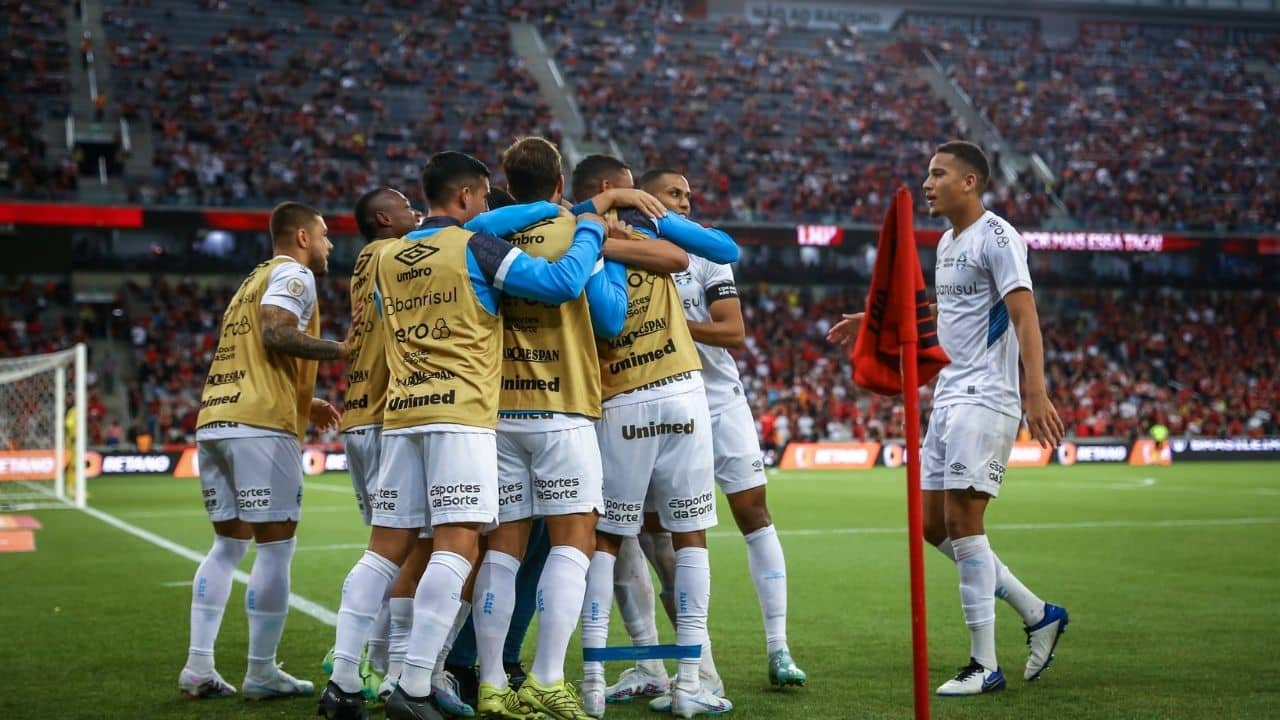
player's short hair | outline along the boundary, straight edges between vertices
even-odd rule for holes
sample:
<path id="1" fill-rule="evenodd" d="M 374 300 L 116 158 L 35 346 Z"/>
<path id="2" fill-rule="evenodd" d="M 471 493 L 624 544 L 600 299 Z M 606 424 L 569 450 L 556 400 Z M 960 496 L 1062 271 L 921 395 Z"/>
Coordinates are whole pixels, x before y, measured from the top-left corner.
<path id="1" fill-rule="evenodd" d="M 378 230 L 374 200 L 381 194 L 394 191 L 394 189 L 387 186 L 382 186 L 366 193 L 359 198 L 355 206 L 353 213 L 356 225 L 358 230 L 365 240 L 370 241 L 376 238 Z"/>
<path id="2" fill-rule="evenodd" d="M 322 217 L 318 210 L 306 204 L 295 202 L 283 202 L 274 207 L 270 215 L 269 224 L 269 231 L 274 242 L 284 240 L 295 234 L 299 230 L 314 222 L 317 218 Z"/>
<path id="3" fill-rule="evenodd" d="M 562 176 L 561 155 L 554 144 L 542 137 L 533 136 L 521 139 L 512 144 L 502 155 L 502 164 L 510 193 L 518 202 L 530 202 L 550 199 L 555 193 Z"/>
<path id="4" fill-rule="evenodd" d="M 597 154 L 592 154 L 580 161 L 573 171 L 571 185 L 574 197 L 579 202 L 588 199 L 595 194 L 594 191 L 600 182 L 610 177 L 630 168 L 626 163 L 612 156 Z"/>
<path id="5" fill-rule="evenodd" d="M 682 177 L 685 175 L 682 172 L 671 168 L 656 168 L 649 170 L 642 174 L 636 182 L 637 187 L 644 189 L 665 175 L 674 175 Z"/>
<path id="6" fill-rule="evenodd" d="M 463 187 L 473 185 L 483 179 L 490 177 L 490 169 L 482 162 L 469 154 L 453 151 L 443 151 L 432 156 L 424 167 L 421 176 L 421 182 L 423 193 L 431 207 L 440 207 L 448 203 L 452 193 Z"/>
<path id="7" fill-rule="evenodd" d="M 974 143 L 962 140 L 952 140 L 938 146 L 935 151 L 935 155 L 944 153 L 953 155 L 971 168 L 979 178 L 979 191 L 986 188 L 990 178 L 990 164 L 987 157 L 981 148 Z"/>
<path id="8" fill-rule="evenodd" d="M 491 210 L 509 206 L 517 203 L 516 199 L 508 192 L 500 188 L 492 188 L 487 197 L 487 205 Z"/>

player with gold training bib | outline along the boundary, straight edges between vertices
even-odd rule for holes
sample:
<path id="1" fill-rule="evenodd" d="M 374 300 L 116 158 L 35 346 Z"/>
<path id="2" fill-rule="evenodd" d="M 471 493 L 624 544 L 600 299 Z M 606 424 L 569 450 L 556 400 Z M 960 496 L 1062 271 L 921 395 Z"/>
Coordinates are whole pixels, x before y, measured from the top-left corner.
<path id="1" fill-rule="evenodd" d="M 288 608 L 290 569 L 301 505 L 303 472 L 300 446 L 309 422 L 323 429 L 338 425 L 339 412 L 325 401 L 312 397 L 318 361 L 345 358 L 357 328 L 354 321 L 345 341 L 320 340 L 315 276 L 325 274 L 331 245 L 324 220 L 317 210 L 297 203 L 282 203 L 271 212 L 270 227 L 275 257 L 257 266 L 243 282 L 224 313 L 220 339 L 208 374 L 197 422 L 198 463 L 203 499 L 214 529 L 214 545 L 198 568 L 193 583 L 189 656 L 178 683 L 183 694 L 194 698 L 224 697 L 237 692 L 215 670 L 213 650 L 236 567 L 253 539 L 258 547 L 244 600 L 249 621 L 249 664 L 242 690 L 247 700 L 311 694 L 314 684 L 288 675 L 274 662 Z"/>
<path id="2" fill-rule="evenodd" d="M 495 432 L 501 381 L 501 319 L 498 306 L 505 293 L 555 305 L 578 297 L 598 265 L 605 224 L 596 216 L 579 220 L 571 245 L 555 263 L 531 256 L 492 234 L 467 230 L 461 225 L 486 209 L 489 168 L 463 153 L 445 152 L 434 155 L 424 169 L 422 184 L 431 210 L 421 229 L 383 248 L 376 259 L 375 286 L 390 378 L 384 415 L 379 477 L 371 502 L 373 527 L 369 548 L 344 582 L 335 649 L 335 668 L 319 708 L 327 717 L 364 717 L 356 659 L 389 587 L 424 527 L 433 533 L 433 551 L 415 595 L 408 651 L 396 690 L 387 701 L 387 716 L 393 720 L 443 717 L 432 694 L 432 674 L 462 608 L 464 586 L 478 554 L 480 533 L 497 525 L 498 487 Z"/>
<path id="3" fill-rule="evenodd" d="M 706 648 L 710 576 L 705 530 L 716 523 L 710 415 L 701 376 L 701 364 L 684 316 L 681 301 L 671 275 L 627 267 L 628 307 L 623 331 L 617 338 L 596 341 L 602 376 L 603 413 L 597 427 L 603 461 L 605 513 L 598 523 L 597 548 L 592 558 L 582 616 L 584 649 L 605 647 L 613 595 L 614 567 L 622 538 L 640 533 L 646 501 L 652 502 L 663 527 L 672 533 L 676 557 L 675 590 L 682 600 L 677 608 L 676 639 L 679 645 Z M 668 211 L 653 221 L 633 211 L 620 213 L 642 236 L 666 238 L 693 254 L 721 263 L 737 261 L 739 251 L 733 240 L 720 231 L 708 229 Z M 721 696 L 723 688 L 701 680 L 699 658 L 681 658 L 670 712 L 681 717 L 727 713 L 733 705 Z M 611 188 L 633 188 L 634 182 L 628 166 L 608 156 L 589 156 L 574 170 L 573 187 L 577 197 L 589 197 Z M 605 688 L 602 662 L 589 662 L 584 669 L 583 698 L 585 711 L 596 718 L 604 715 Z"/>

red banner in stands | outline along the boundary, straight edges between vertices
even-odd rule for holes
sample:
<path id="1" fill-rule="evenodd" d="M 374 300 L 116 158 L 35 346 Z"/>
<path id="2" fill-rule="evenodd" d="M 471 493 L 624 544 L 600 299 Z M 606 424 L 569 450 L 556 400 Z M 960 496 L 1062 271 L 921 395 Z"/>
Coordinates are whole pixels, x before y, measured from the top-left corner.
<path id="1" fill-rule="evenodd" d="M 93 227 L 127 229 L 139 229 L 143 227 L 143 211 L 140 207 L 68 205 L 49 203 L 0 203 L 0 224 L 70 227 Z"/>

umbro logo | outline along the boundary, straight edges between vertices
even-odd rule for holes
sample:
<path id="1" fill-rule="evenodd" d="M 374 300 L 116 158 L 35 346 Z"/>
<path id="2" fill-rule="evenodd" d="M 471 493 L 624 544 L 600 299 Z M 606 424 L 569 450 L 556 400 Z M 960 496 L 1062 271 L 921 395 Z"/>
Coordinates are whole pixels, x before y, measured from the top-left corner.
<path id="1" fill-rule="evenodd" d="M 439 252 L 439 248 L 431 246 L 419 241 L 413 243 L 393 256 L 398 261 L 408 266 L 412 266 Z"/>
<path id="2" fill-rule="evenodd" d="M 958 474 L 963 474 L 967 470 L 967 466 L 961 463 L 957 462 L 950 465 L 951 472 Z"/>

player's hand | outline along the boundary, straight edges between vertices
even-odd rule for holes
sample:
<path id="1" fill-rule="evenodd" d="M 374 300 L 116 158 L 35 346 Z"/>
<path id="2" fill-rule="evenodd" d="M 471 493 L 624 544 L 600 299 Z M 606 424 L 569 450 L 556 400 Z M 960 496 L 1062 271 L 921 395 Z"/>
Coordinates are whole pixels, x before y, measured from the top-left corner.
<path id="1" fill-rule="evenodd" d="M 575 217 L 572 211 L 572 206 L 566 201 L 562 200 L 559 206 L 559 217 L 564 218 L 573 218 Z"/>
<path id="2" fill-rule="evenodd" d="M 365 307 L 365 303 L 362 299 L 354 305 L 349 320 L 349 326 L 345 339 L 339 342 L 339 358 L 345 360 L 348 358 L 351 349 L 362 332 L 364 321 L 363 315 Z"/>
<path id="3" fill-rule="evenodd" d="M 632 230 L 632 226 L 624 221 L 614 218 L 606 219 L 606 226 L 607 230 L 606 237 L 619 240 L 634 240 L 635 238 Z"/>
<path id="4" fill-rule="evenodd" d="M 1064 424 L 1046 393 L 1042 392 L 1027 395 L 1025 405 L 1028 427 L 1032 437 L 1045 449 L 1051 449 L 1058 446 L 1065 432 Z"/>
<path id="5" fill-rule="evenodd" d="M 331 403 L 319 398 L 312 398 L 309 414 L 310 421 L 315 428 L 322 431 L 334 430 L 339 427 L 341 416 L 338 410 Z"/>
<path id="6" fill-rule="evenodd" d="M 667 211 L 666 207 L 653 195 L 643 190 L 633 188 L 629 189 L 616 188 L 605 191 L 593 198 L 593 202 L 600 213 L 605 213 L 612 209 L 624 208 L 628 207 L 637 209 L 650 218 L 655 219 L 662 217 Z"/>
<path id="7" fill-rule="evenodd" d="M 842 319 L 831 327 L 826 336 L 828 342 L 841 346 L 849 344 L 855 340 L 864 317 L 864 312 L 848 314 L 842 314 Z"/>

